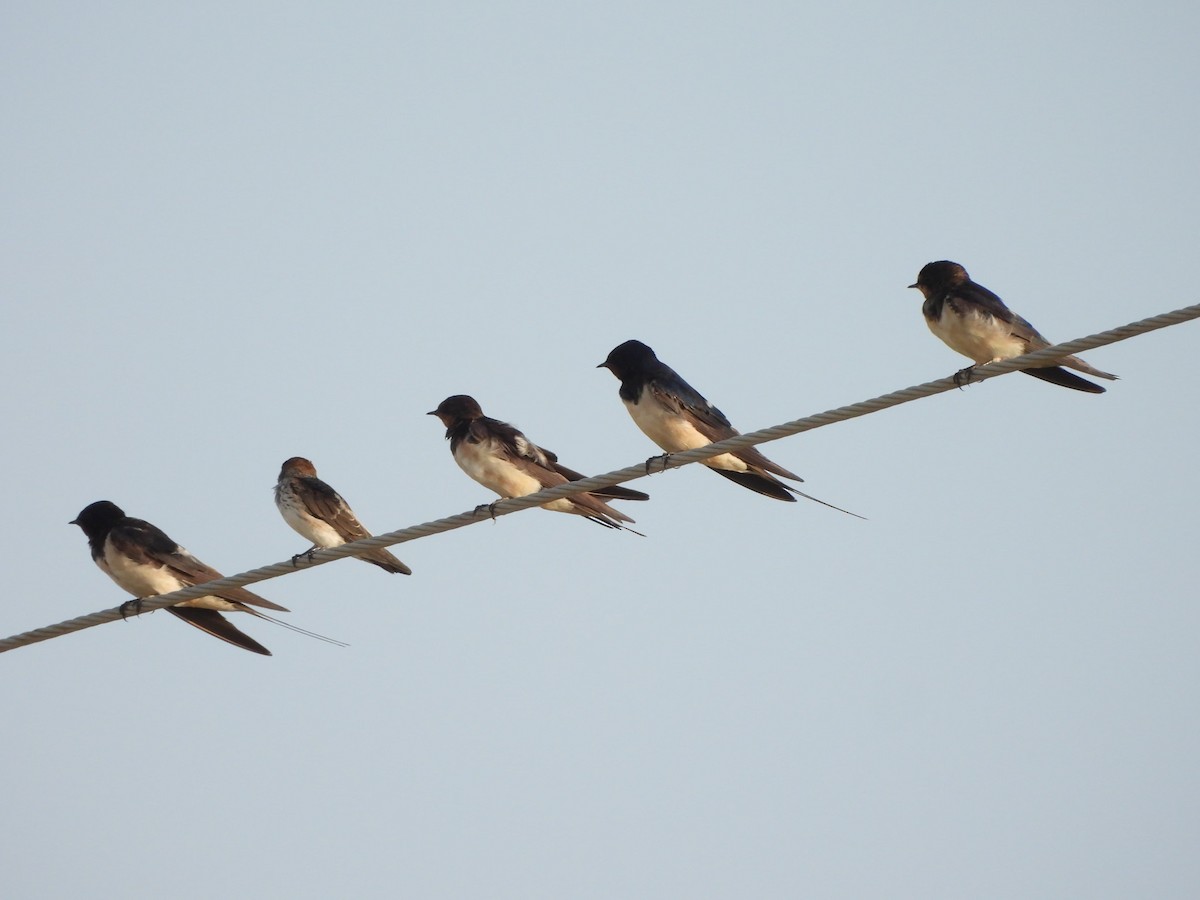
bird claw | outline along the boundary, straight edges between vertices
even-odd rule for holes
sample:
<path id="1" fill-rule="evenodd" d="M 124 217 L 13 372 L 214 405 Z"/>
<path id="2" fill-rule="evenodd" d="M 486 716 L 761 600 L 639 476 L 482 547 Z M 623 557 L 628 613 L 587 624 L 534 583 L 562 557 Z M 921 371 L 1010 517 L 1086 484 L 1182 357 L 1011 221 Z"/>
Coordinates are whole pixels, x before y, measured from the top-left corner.
<path id="1" fill-rule="evenodd" d="M 671 453 L 665 453 L 660 455 L 648 458 L 645 463 L 645 473 L 648 477 L 651 473 L 652 464 L 656 461 L 661 461 L 660 473 L 666 471 L 671 458 Z"/>
<path id="2" fill-rule="evenodd" d="M 308 550 L 294 555 L 291 557 L 291 561 L 294 568 L 298 566 L 298 560 L 305 557 L 310 565 L 313 561 L 313 557 L 317 549 L 315 546 Z"/>
<path id="3" fill-rule="evenodd" d="M 475 507 L 474 511 L 474 515 L 480 515 L 482 511 L 486 510 L 489 514 L 492 521 L 496 521 L 496 507 L 499 501 L 495 501 L 489 504 L 481 504 Z"/>
<path id="4" fill-rule="evenodd" d="M 970 366 L 956 372 L 953 377 L 955 385 L 960 389 L 973 383 L 975 366 Z"/>
<path id="5" fill-rule="evenodd" d="M 130 610 L 134 610 L 133 615 L 141 615 L 142 598 L 135 598 L 124 602 L 119 606 L 119 610 L 122 620 L 127 620 Z"/>

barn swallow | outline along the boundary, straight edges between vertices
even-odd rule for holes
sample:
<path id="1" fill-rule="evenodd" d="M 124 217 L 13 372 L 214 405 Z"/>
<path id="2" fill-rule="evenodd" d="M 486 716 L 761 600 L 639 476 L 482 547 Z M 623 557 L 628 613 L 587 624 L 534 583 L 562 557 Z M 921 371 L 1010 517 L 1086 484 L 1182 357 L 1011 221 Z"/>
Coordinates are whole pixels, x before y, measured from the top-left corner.
<path id="1" fill-rule="evenodd" d="M 428 414 L 437 416 L 447 429 L 446 433 L 455 461 L 474 480 L 505 498 L 518 497 L 587 477 L 560 464 L 555 454 L 529 441 L 523 433 L 510 424 L 485 416 L 476 400 L 467 395 L 453 395 Z M 647 494 L 618 486 L 611 486 L 562 498 L 543 504 L 543 508 L 561 512 L 577 514 L 606 527 L 634 531 L 621 524 L 635 521 L 600 499 L 648 500 Z"/>
<path id="2" fill-rule="evenodd" d="M 294 456 L 283 463 L 275 489 L 275 503 L 285 521 L 299 534 L 314 545 L 307 553 L 311 553 L 320 548 L 333 548 L 349 542 L 373 536 L 361 524 L 352 509 L 334 489 L 317 477 L 315 468 L 309 460 Z M 379 548 L 357 558 L 375 565 L 390 573 L 411 574 L 411 570 L 385 548 Z M 297 554 L 294 560 L 305 554 Z"/>
<path id="3" fill-rule="evenodd" d="M 929 263 L 922 268 L 915 283 L 908 287 L 919 289 L 924 297 L 923 314 L 929 329 L 953 350 L 974 360 L 976 365 L 1017 357 L 1052 345 L 1028 321 L 1010 310 L 996 294 L 971 280 L 965 269 L 957 263 L 943 260 Z M 1105 393 L 1105 388 L 1065 370 L 1062 366 L 1108 380 L 1117 380 L 1117 376 L 1098 370 L 1074 355 L 1060 359 L 1061 365 L 1033 367 L 1022 370 L 1029 375 L 1060 386 L 1091 393 Z M 969 380 L 972 367 L 962 370 L 957 378 Z"/>
<path id="4" fill-rule="evenodd" d="M 621 381 L 619 394 L 635 423 L 655 443 L 669 454 L 694 449 L 741 434 L 731 424 L 727 417 L 672 369 L 660 361 L 650 347 L 637 340 L 629 340 L 614 348 L 597 368 L 607 368 Z M 701 460 L 702 465 L 746 488 L 775 499 L 795 502 L 795 494 L 841 511 L 846 512 L 783 483 L 775 475 L 803 483 L 802 478 L 768 459 L 754 446 Z"/>
<path id="5" fill-rule="evenodd" d="M 116 584 L 139 600 L 222 578 L 222 574 L 202 562 L 152 524 L 139 519 L 127 517 L 121 509 L 109 501 L 98 501 L 84 508 L 71 524 L 78 525 L 87 536 L 93 560 Z M 306 634 L 311 634 L 258 612 L 251 605 L 286 613 L 285 608 L 242 588 L 225 588 L 213 594 L 166 607 L 167 611 L 207 633 L 249 651 L 270 656 L 270 651 L 232 625 L 220 612 L 245 612 Z"/>

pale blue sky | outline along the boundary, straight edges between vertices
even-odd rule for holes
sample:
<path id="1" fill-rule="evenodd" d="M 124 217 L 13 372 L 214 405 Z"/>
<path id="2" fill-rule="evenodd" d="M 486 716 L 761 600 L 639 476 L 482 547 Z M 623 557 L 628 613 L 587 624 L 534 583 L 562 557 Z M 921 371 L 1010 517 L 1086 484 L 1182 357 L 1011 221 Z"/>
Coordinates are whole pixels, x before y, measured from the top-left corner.
<path id="1" fill-rule="evenodd" d="M 124 595 L 96 570 L 72 518 L 89 501 L 110 498 L 230 574 L 303 550 L 270 501 L 280 462 L 304 454 L 378 532 L 462 511 L 491 498 L 455 467 L 430 408 L 463 391 L 583 472 L 608 471 L 652 454 L 598 363 L 617 342 L 641 338 L 747 431 L 948 374 L 966 363 L 927 332 L 911 282 L 926 261 L 953 258 L 1052 339 L 1066 340 L 1200 300 L 1191 282 L 1200 232 L 1195 5 L 747 4 L 205 4 L 197 8 L 14 2 L 0 12 L 3 352 L 11 515 L 0 524 L 7 582 L 4 636 L 117 604 Z M 300 625 L 350 642 L 341 650 L 241 617 L 274 658 L 240 652 L 158 613 L 3 655 L 6 798 L 0 809 L 6 891 L 15 897 L 832 898 L 1195 897 L 1200 877 L 1196 407 L 1194 323 L 1086 354 L 1123 379 L 1095 398 L 1016 375 L 770 445 L 768 455 L 806 477 L 809 492 L 869 517 L 861 522 L 809 503 L 777 504 L 694 468 L 639 482 L 653 500 L 628 508 L 646 539 L 537 510 L 398 548 L 411 579 L 348 560 L 261 586 Z"/>

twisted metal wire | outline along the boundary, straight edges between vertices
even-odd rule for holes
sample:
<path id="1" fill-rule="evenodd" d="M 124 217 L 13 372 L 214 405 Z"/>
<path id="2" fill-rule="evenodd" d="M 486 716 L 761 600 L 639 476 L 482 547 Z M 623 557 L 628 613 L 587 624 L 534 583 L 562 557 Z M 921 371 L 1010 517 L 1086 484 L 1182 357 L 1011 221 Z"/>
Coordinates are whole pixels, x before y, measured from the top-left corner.
<path id="1" fill-rule="evenodd" d="M 562 497 L 632 481 L 659 472 L 700 462 L 713 456 L 780 439 L 869 414 L 961 387 L 962 378 L 955 375 L 916 385 L 870 399 L 740 435 L 693 450 L 656 457 L 608 473 L 563 484 L 522 497 L 502 500 L 473 510 L 315 552 L 306 565 L 300 567 L 291 559 L 142 600 L 139 615 L 227 588 L 247 586 L 374 550 L 439 534 L 538 506 Z M 1199 318 L 1200 303 L 1014 358 L 970 368 L 970 381 L 974 383 L 1011 372 L 1051 363 L 1055 360 Z M 0 653 L 124 618 L 119 606 L 22 633 L 0 640 Z"/>

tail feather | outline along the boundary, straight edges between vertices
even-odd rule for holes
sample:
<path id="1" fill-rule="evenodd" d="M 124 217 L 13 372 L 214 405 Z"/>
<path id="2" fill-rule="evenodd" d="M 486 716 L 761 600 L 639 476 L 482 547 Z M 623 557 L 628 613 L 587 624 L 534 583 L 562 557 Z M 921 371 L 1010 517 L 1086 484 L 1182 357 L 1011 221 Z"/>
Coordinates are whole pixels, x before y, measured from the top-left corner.
<path id="1" fill-rule="evenodd" d="M 1102 371 L 1094 367 L 1077 357 L 1072 356 L 1066 358 L 1062 361 L 1063 365 L 1092 376 L 1114 381 L 1120 379 L 1116 375 Z"/>
<path id="2" fill-rule="evenodd" d="M 836 506 L 820 499 L 807 494 L 794 488 L 787 488 L 796 494 L 809 500 L 825 506 L 829 508 L 860 519 L 866 521 L 866 517 L 860 515 Z"/>
<path id="3" fill-rule="evenodd" d="M 177 617 L 210 635 L 252 652 L 268 656 L 273 655 L 268 649 L 241 631 L 219 612 L 209 609 L 193 607 L 169 606 L 166 610 Z M 243 611 L 291 631 L 326 642 L 341 646 L 348 646 L 343 642 L 312 632 L 260 612 L 247 606 Z"/>
<path id="4" fill-rule="evenodd" d="M 1029 368 L 1022 370 L 1026 374 L 1047 382 L 1079 391 L 1097 394 L 1106 392 L 1105 388 L 1076 375 L 1059 366 L 1045 367 Z"/>
<path id="5" fill-rule="evenodd" d="M 719 469 L 711 470 L 755 492 L 777 499 L 796 503 L 796 495 L 851 516 L 866 520 L 863 516 L 836 506 L 783 483 L 769 475 L 749 472 L 736 472 Z"/>
<path id="6" fill-rule="evenodd" d="M 585 514 L 584 516 L 587 520 L 607 528 L 629 532 L 639 536 L 646 537 L 643 533 L 631 528 L 627 525 L 616 521 L 606 516 L 595 514 Z"/>
<path id="7" fill-rule="evenodd" d="M 617 485 L 596 489 L 590 492 L 594 495 L 608 499 L 614 499 L 636 501 L 645 501 L 649 499 L 649 495 L 645 493 Z"/>
<path id="8" fill-rule="evenodd" d="M 214 593 L 214 595 L 229 601 L 269 609 L 280 612 L 290 612 L 287 608 L 266 599 L 244 588 L 228 588 Z"/>
<path id="9" fill-rule="evenodd" d="M 789 502 L 796 502 L 796 498 L 790 493 L 788 488 L 776 479 L 768 475 L 746 472 L 737 472 L 713 468 L 712 471 L 744 487 L 763 495 L 776 499 Z"/>
<path id="10" fill-rule="evenodd" d="M 752 446 L 731 453 L 751 467 L 761 469 L 766 473 L 802 483 L 804 479 L 767 458 L 756 447 Z"/>
<path id="11" fill-rule="evenodd" d="M 640 532 L 628 527 L 625 523 L 635 524 L 635 520 L 616 509 L 610 506 L 593 493 L 586 492 L 570 496 L 572 507 L 575 512 L 596 523 L 612 529 L 628 531 L 644 537 Z"/>
<path id="12" fill-rule="evenodd" d="M 281 620 L 247 607 L 244 611 L 264 620 L 293 632 L 341 647 L 350 646 L 346 643 L 299 627 L 286 621 Z"/>
<path id="13" fill-rule="evenodd" d="M 412 570 L 390 552 L 381 548 L 358 558 L 379 567 L 392 574 L 399 574 L 412 575 Z"/>
<path id="14" fill-rule="evenodd" d="M 210 635 L 252 652 L 268 656 L 272 655 L 268 649 L 238 629 L 217 611 L 203 608 L 170 606 L 165 609 L 177 617 Z"/>
<path id="15" fill-rule="evenodd" d="M 610 499 L 616 499 L 644 501 L 650 499 L 648 494 L 618 485 L 600 488 L 588 492 L 595 496 L 604 497 Z M 570 481 L 578 481 L 589 477 L 570 469 L 555 460 L 552 464 L 554 470 Z"/>
<path id="16" fill-rule="evenodd" d="M 635 523 L 635 520 L 616 509 L 610 506 L 598 497 L 589 492 L 573 495 L 567 498 L 575 509 L 582 514 L 590 516 L 597 515 L 619 522 Z"/>

